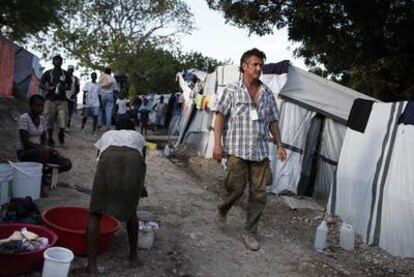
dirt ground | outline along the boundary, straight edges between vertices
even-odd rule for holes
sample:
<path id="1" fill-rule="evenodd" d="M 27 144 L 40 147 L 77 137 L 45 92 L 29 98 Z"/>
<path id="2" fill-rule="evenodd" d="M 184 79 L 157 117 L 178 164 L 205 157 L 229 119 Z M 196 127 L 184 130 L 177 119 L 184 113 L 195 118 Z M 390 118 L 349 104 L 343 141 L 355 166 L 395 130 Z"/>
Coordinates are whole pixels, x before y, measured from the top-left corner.
<path id="1" fill-rule="evenodd" d="M 315 230 L 324 215 L 324 211 L 304 209 L 292 210 L 285 205 L 281 198 L 269 195 L 267 204 L 260 226 L 261 250 L 254 252 L 246 250 L 240 236 L 245 218 L 246 198 L 230 211 L 227 227 L 222 231 L 214 223 L 218 203 L 223 195 L 221 183 L 225 173 L 221 166 L 213 161 L 196 157 L 189 147 L 179 148 L 169 160 L 159 150 L 149 151 L 147 158 L 147 172 L 146 181 L 149 197 L 141 200 L 138 210 L 148 211 L 156 216 L 161 227 L 151 250 L 140 250 L 139 255 L 144 265 L 134 269 L 129 268 L 127 260 L 128 248 L 125 225 L 116 233 L 108 251 L 99 256 L 99 264 L 107 273 L 103 276 L 215 276 L 219 277 L 234 276 L 414 276 L 414 260 L 393 257 L 379 248 L 367 246 L 357 239 L 355 251 L 347 252 L 339 248 L 338 237 L 339 222 L 330 226 L 329 247 L 323 254 L 313 250 L 313 242 Z M 93 145 L 101 133 L 96 136 L 91 136 L 91 121 L 84 132 L 79 131 L 80 116 L 75 116 L 74 125 L 67 136 L 67 143 L 62 147 L 57 147 L 58 151 L 72 160 L 73 166 L 72 171 L 60 175 L 61 186 L 50 192 L 50 196 L 36 201 L 40 208 L 65 205 L 87 206 L 96 164 L 96 151 Z M 14 100 L 0 100 L 0 111 L 7 116 L 0 118 L 0 158 L 15 160 L 14 148 L 16 117 L 23 107 Z M 72 269 L 84 265 L 87 260 L 83 257 L 76 257 L 72 265 Z M 40 272 L 34 272 L 28 276 L 41 276 Z"/>

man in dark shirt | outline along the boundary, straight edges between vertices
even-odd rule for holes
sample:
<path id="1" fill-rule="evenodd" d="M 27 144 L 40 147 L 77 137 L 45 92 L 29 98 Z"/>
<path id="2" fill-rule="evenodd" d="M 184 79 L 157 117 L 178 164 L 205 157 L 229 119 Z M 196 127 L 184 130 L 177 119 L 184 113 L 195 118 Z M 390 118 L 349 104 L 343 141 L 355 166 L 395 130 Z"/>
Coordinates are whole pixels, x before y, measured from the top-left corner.
<path id="1" fill-rule="evenodd" d="M 40 88 L 44 90 L 46 100 L 45 105 L 44 114 L 47 119 L 48 137 L 48 146 L 54 146 L 53 133 L 55 122 L 59 129 L 58 136 L 60 144 L 64 144 L 64 132 L 68 118 L 68 107 L 66 95 L 66 91 L 71 89 L 71 78 L 67 71 L 66 71 L 61 68 L 63 60 L 61 56 L 57 54 L 53 59 L 54 68 L 47 71 L 43 74 L 40 83 Z"/>

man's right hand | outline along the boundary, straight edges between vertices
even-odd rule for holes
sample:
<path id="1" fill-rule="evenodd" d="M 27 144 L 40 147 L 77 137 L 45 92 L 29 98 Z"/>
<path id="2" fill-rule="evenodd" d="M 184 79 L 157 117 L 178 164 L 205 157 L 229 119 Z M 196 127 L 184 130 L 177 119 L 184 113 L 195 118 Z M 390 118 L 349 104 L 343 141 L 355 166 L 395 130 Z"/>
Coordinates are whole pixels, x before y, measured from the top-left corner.
<path id="1" fill-rule="evenodd" d="M 213 157 L 216 161 L 220 163 L 223 157 L 223 149 L 221 145 L 215 145 L 213 149 Z"/>

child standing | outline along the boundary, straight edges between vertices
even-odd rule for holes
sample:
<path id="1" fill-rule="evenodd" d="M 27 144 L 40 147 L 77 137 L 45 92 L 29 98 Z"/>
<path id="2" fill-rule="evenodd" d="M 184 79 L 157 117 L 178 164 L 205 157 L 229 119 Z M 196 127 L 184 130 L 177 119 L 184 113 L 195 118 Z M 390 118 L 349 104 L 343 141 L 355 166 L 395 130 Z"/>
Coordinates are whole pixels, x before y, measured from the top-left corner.
<path id="1" fill-rule="evenodd" d="M 127 112 L 128 106 L 127 108 L 128 100 L 123 93 L 120 96 L 120 98 L 116 100 L 117 110 L 117 122 L 124 118 L 127 118 Z"/>

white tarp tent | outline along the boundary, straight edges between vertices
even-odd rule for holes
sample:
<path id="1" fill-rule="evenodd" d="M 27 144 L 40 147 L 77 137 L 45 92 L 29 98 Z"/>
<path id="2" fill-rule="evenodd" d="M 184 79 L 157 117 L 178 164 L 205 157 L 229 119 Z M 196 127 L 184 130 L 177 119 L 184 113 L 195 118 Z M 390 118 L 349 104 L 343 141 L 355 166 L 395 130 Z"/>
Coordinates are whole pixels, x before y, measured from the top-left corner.
<path id="1" fill-rule="evenodd" d="M 405 109 L 407 102 L 397 102 L 395 103 L 373 103 L 364 131 L 347 128 L 339 161 L 328 204 L 328 212 L 340 216 L 342 220 L 352 225 L 357 233 L 369 244 L 379 246 L 396 256 L 414 257 L 414 201 L 414 175 L 411 171 L 414 167 L 414 125 L 397 124 Z M 357 117 L 361 119 L 361 112 L 356 109 Z"/>
<path id="2" fill-rule="evenodd" d="M 290 65 L 288 69 L 287 78 L 285 83 L 278 93 L 279 98 L 281 98 L 280 117 L 279 123 L 281 131 L 282 140 L 287 151 L 288 159 L 282 163 L 273 156 L 272 163 L 274 175 L 274 180 L 270 191 L 277 194 L 286 192 L 300 195 L 328 197 L 346 129 L 345 125 L 354 100 L 358 98 L 376 100 L 372 98 L 311 73 Z M 270 75 L 280 79 L 279 75 L 267 70 L 265 64 L 263 76 Z M 272 71 L 278 71 L 275 67 Z"/>
<path id="3" fill-rule="evenodd" d="M 227 85 L 240 79 L 240 73 L 237 67 L 233 65 L 225 65 L 223 66 L 218 66 L 215 71 L 207 75 L 202 83 L 202 87 L 192 94 L 190 99 L 191 103 L 191 108 L 185 115 L 186 120 L 181 129 L 180 136 L 178 143 L 189 143 L 194 145 L 200 155 L 208 158 L 212 158 L 213 134 L 214 113 L 211 110 L 219 96 Z M 193 103 L 196 97 L 206 97 L 205 101 L 209 102 L 209 108 L 207 109 L 196 108 L 194 103 Z M 184 85 L 184 89 L 180 81 L 180 86 L 185 90 L 185 82 Z"/>
<path id="4" fill-rule="evenodd" d="M 180 124 L 180 130 L 177 145 L 183 142 L 184 137 L 188 128 L 194 108 L 193 98 L 203 89 L 204 80 L 206 79 L 207 75 L 205 72 L 196 70 L 189 70 L 189 71 L 177 73 L 176 77 L 182 90 L 183 102 Z"/>
<path id="5" fill-rule="evenodd" d="M 276 99 L 280 114 L 279 124 L 283 141 L 288 153 L 288 159 L 282 163 L 277 158 L 274 145 L 270 145 L 273 176 L 274 180 L 270 190 L 275 194 L 287 192 L 295 194 L 306 195 L 322 194 L 325 199 L 328 197 L 346 129 L 345 124 L 353 102 L 357 98 L 376 100 L 367 96 L 328 80 L 290 65 L 288 60 L 273 64 L 265 64 L 261 80 L 272 90 Z M 190 143 L 194 144 L 199 154 L 207 158 L 211 158 L 214 142 L 213 138 L 214 120 L 214 103 L 210 111 L 192 109 L 192 114 L 187 114 L 188 122 L 180 135 L 179 143 Z M 208 74 L 203 85 L 203 95 L 208 96 L 213 103 L 217 100 L 228 84 L 240 80 L 240 73 L 238 67 L 233 65 L 219 66 L 213 73 Z"/>

